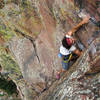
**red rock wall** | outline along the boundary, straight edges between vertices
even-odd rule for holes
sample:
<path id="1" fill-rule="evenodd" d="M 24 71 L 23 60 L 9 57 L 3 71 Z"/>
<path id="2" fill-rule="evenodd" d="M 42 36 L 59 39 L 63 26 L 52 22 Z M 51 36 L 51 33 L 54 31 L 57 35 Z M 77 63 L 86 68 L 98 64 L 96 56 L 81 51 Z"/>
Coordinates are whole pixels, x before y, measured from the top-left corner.
<path id="1" fill-rule="evenodd" d="M 90 15 L 95 17 L 98 22 L 100 19 L 100 0 L 75 0 L 73 0 L 77 2 L 75 3 L 79 6 L 81 3 L 82 5 L 82 9 L 85 9 Z M 80 3 L 78 2 L 80 1 Z"/>
<path id="2" fill-rule="evenodd" d="M 0 40 L 1 44 L 5 44 L 9 41 L 11 42 L 8 44 L 10 51 L 10 53 L 13 54 L 15 59 L 19 66 L 25 81 L 30 85 L 31 89 L 35 89 L 33 90 L 38 94 L 47 86 L 48 88 L 52 84 L 55 79 L 55 75 L 57 70 L 61 69 L 61 63 L 58 57 L 57 56 L 59 52 L 59 48 L 61 44 L 61 41 L 66 32 L 67 32 L 71 29 L 82 20 L 78 16 L 78 9 L 74 4 L 74 0 L 30 0 L 22 0 L 22 2 L 12 2 L 8 1 L 0 13 L 1 19 L 2 19 L 4 23 L 2 24 L 1 22 L 1 26 L 5 25 L 7 27 L 1 27 L 2 31 L 1 30 L 2 34 L 0 32 Z M 89 24 L 86 25 L 76 33 L 78 37 L 83 42 L 86 47 L 88 47 L 88 42 L 87 44 L 88 39 L 90 39 L 93 33 L 97 28 L 90 20 Z M 97 14 L 98 17 L 99 8 L 96 8 L 97 4 L 95 1 L 91 0 L 82 0 L 84 5 L 83 6 L 86 11 L 91 15 L 95 16 Z M 20 86 L 20 81 L 18 85 L 21 89 L 21 91 L 25 91 L 23 93 L 26 97 L 29 100 L 33 100 L 33 98 L 29 99 L 29 95 L 26 96 L 26 90 L 30 95 L 31 94 L 34 98 L 35 92 L 34 95 L 28 92 L 26 88 L 30 89 L 29 88 L 26 84 L 26 86 L 22 83 L 25 86 L 21 87 Z M 40 60 L 40 63 L 36 55 L 37 51 L 37 54 Z M 14 34 L 10 36 L 11 39 L 8 39 L 9 38 L 9 34 Z M 13 79 L 13 75 L 9 75 L 12 77 Z M 5 33 L 7 34 L 3 34 L 3 32 Z M 17 78 L 15 78 L 16 80 L 17 82 Z M 25 90 L 24 89 L 23 87 L 25 87 Z M 8 40 L 6 40 L 7 37 Z M 35 52 L 35 50 L 36 48 L 36 52 Z"/>

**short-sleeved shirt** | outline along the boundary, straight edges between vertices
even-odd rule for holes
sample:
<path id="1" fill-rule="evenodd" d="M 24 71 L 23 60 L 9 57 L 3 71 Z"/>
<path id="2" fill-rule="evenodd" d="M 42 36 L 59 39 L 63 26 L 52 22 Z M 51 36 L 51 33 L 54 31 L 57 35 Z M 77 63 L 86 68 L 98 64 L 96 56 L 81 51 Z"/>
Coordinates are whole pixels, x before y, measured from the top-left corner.
<path id="1" fill-rule="evenodd" d="M 76 48 L 73 44 L 70 48 L 71 49 L 66 49 L 65 46 L 64 48 L 62 44 L 60 47 L 60 53 L 63 55 L 68 55 L 72 52 L 76 50 Z M 66 34 L 66 38 L 73 38 L 71 36 L 67 35 Z"/>

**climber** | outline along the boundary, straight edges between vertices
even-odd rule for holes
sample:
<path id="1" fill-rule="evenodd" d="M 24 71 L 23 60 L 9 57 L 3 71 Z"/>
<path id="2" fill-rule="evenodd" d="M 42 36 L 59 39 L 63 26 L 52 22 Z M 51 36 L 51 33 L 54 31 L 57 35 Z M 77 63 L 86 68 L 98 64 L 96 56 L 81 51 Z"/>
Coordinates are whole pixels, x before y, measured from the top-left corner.
<path id="1" fill-rule="evenodd" d="M 80 27 L 84 24 L 88 23 L 88 22 L 90 18 L 89 14 L 87 17 L 83 19 L 84 20 L 80 22 L 80 23 L 67 33 L 66 32 L 66 36 L 64 36 L 64 38 L 62 40 L 62 45 L 60 47 L 60 53 L 58 55 L 61 59 L 62 57 L 62 64 L 63 70 L 61 67 L 61 70 L 57 72 L 56 78 L 59 79 L 60 79 L 60 73 L 64 72 L 64 71 L 68 70 L 70 62 L 73 58 L 74 56 L 76 58 L 75 61 L 77 58 L 78 57 L 83 53 L 81 51 L 76 48 L 74 44 L 75 42 L 75 38 L 72 37 L 72 36 L 79 28 Z"/>

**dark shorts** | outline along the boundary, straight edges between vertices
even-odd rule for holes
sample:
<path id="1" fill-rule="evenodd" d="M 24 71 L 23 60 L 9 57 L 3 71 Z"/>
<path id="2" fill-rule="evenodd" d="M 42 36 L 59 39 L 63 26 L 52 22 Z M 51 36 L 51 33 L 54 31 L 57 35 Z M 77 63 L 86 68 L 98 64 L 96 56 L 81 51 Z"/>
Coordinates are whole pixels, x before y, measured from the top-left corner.
<path id="1" fill-rule="evenodd" d="M 68 64 L 66 61 L 66 64 L 63 60 L 62 62 L 62 66 L 64 70 L 68 70 L 70 62 L 69 60 Z"/>
<path id="2" fill-rule="evenodd" d="M 72 53 L 72 57 L 71 60 L 69 60 L 68 64 L 67 62 L 69 58 L 69 55 L 65 57 L 67 58 L 64 60 L 62 60 L 62 66 L 64 70 L 68 70 L 71 65 L 70 61 L 71 63 L 71 61 L 74 62 L 77 60 L 78 56 L 76 54 Z M 65 61 L 66 61 L 66 62 L 65 63 Z"/>
<path id="3" fill-rule="evenodd" d="M 70 61 L 67 60 L 68 60 L 70 55 L 66 55 L 66 56 L 64 56 L 64 58 L 62 59 L 62 66 L 64 70 L 68 70 L 69 67 L 69 63 Z M 67 61 L 68 61 L 68 62 Z"/>
<path id="4" fill-rule="evenodd" d="M 77 60 L 78 56 L 76 54 L 72 53 L 72 57 L 71 57 L 71 60 L 68 61 L 70 55 L 67 55 L 62 59 L 62 66 L 64 70 L 68 70 L 70 65 L 70 63 L 72 61 L 75 62 Z M 67 61 L 68 61 L 68 62 Z"/>

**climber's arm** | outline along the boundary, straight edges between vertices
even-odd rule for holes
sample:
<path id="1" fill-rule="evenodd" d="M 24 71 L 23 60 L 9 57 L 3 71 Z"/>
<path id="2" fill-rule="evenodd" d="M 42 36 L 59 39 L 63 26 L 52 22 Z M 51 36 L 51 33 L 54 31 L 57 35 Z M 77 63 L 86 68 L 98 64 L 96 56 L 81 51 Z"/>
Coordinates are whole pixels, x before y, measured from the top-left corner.
<path id="1" fill-rule="evenodd" d="M 79 28 L 80 27 L 84 24 L 88 23 L 88 22 L 90 18 L 90 16 L 87 16 L 87 17 L 83 19 L 80 23 L 73 28 L 72 27 L 72 31 L 71 29 L 70 31 L 65 34 L 68 35 L 72 36 Z"/>
<path id="2" fill-rule="evenodd" d="M 79 56 L 83 53 L 77 49 L 73 52 L 77 55 Z"/>

